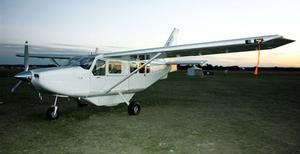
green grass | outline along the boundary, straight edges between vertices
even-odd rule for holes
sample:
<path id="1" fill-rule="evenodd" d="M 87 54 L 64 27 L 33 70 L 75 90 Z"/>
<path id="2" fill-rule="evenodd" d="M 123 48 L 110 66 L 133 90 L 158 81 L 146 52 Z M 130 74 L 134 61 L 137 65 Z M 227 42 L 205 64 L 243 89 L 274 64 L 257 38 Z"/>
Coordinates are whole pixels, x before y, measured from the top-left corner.
<path id="1" fill-rule="evenodd" d="M 0 80 L 0 102 L 4 102 L 0 107 L 0 153 L 128 153 L 209 153 L 284 153 L 300 153 L 300 73 L 265 73 L 256 78 L 249 73 L 232 73 L 224 76 L 220 73 L 205 78 L 189 77 L 180 72 L 170 74 L 168 79 L 160 81 L 145 91 L 137 94 L 133 99 L 141 101 L 142 109 L 140 116 L 128 116 L 126 105 L 122 104 L 113 108 L 91 106 L 78 108 L 74 100 L 60 99 L 59 104 L 61 114 L 59 119 L 55 121 L 46 121 L 45 111 L 52 103 L 54 98 L 50 96 L 45 96 L 45 101 L 42 105 L 26 83 L 14 94 L 10 94 L 10 89 L 17 81 L 4 75 L 8 71 L 0 71 L 1 75 Z"/>

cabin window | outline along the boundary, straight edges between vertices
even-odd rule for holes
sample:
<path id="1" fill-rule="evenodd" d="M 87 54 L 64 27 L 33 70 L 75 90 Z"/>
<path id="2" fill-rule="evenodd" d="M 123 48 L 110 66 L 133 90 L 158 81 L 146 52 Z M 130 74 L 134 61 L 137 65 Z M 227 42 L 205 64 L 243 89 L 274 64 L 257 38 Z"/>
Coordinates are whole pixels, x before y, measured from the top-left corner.
<path id="1" fill-rule="evenodd" d="M 139 55 L 139 60 L 145 60 L 145 55 Z"/>
<path id="2" fill-rule="evenodd" d="M 122 72 L 122 63 L 118 61 L 111 61 L 109 62 L 109 66 L 108 70 L 110 74 L 121 74 Z"/>
<path id="3" fill-rule="evenodd" d="M 150 55 L 146 55 L 146 60 L 149 60 L 150 59 Z"/>
<path id="4" fill-rule="evenodd" d="M 105 61 L 98 59 L 96 62 L 96 63 L 92 71 L 92 73 L 96 76 L 100 76 L 105 75 Z"/>
<path id="5" fill-rule="evenodd" d="M 140 73 L 145 73 L 145 67 L 144 67 L 140 69 L 139 72 Z M 144 66 L 144 63 L 140 63 L 140 68 L 143 64 Z"/>
<path id="6" fill-rule="evenodd" d="M 85 56 L 81 57 L 77 56 L 78 57 L 75 57 L 69 60 L 68 64 L 65 65 L 68 66 L 79 66 L 83 68 L 84 69 L 88 69 L 86 70 L 90 69 L 91 66 L 94 60 L 95 56 Z"/>
<path id="7" fill-rule="evenodd" d="M 131 58 L 129 59 L 133 60 L 137 60 L 138 56 L 137 55 L 133 55 L 129 57 Z"/>
<path id="8" fill-rule="evenodd" d="M 150 73 L 150 65 L 149 63 L 146 67 L 146 73 Z"/>
<path id="9" fill-rule="evenodd" d="M 131 62 L 130 65 L 130 73 L 131 73 L 137 69 L 138 67 L 138 63 L 136 62 Z"/>

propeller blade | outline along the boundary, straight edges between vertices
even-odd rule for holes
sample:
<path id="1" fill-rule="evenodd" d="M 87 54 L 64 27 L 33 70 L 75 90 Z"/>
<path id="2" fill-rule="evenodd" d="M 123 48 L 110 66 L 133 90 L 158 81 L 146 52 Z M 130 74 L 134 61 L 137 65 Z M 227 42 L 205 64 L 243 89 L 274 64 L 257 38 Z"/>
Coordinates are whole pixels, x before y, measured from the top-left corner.
<path id="1" fill-rule="evenodd" d="M 11 89 L 11 93 L 15 93 L 14 92 L 16 89 L 22 82 L 20 79 L 15 86 Z"/>
<path id="2" fill-rule="evenodd" d="M 39 98 L 40 101 L 42 101 L 42 99 L 43 99 L 41 94 L 35 86 L 31 83 L 30 84 L 32 88 L 35 92 Z"/>
<path id="3" fill-rule="evenodd" d="M 28 41 L 25 42 L 24 53 L 24 63 L 25 71 L 28 71 L 29 67 L 28 59 L 29 57 L 28 45 Z"/>

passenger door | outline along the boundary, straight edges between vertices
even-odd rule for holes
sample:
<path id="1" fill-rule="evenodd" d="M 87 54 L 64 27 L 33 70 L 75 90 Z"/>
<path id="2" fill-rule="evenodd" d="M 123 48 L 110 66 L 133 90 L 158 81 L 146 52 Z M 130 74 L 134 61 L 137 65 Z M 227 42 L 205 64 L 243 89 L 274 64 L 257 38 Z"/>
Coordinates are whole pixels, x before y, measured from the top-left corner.
<path id="1" fill-rule="evenodd" d="M 107 90 L 119 82 L 127 76 L 125 75 L 128 75 L 129 69 L 125 62 L 120 60 L 111 60 L 107 61 L 107 82 L 105 86 Z M 113 89 L 111 90 L 114 91 L 123 91 L 128 90 L 128 80 L 126 80 L 124 81 Z"/>

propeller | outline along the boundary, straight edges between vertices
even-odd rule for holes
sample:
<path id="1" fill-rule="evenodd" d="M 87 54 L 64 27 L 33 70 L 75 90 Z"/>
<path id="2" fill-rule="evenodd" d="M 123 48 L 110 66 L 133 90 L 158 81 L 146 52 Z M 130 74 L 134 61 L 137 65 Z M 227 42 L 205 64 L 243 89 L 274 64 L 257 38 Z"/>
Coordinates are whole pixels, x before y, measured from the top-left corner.
<path id="1" fill-rule="evenodd" d="M 16 85 L 12 87 L 11 92 L 14 93 L 16 89 L 17 89 L 22 82 L 22 81 L 30 79 L 28 77 L 32 78 L 30 76 L 31 72 L 27 71 L 29 70 L 29 65 L 28 60 L 29 56 L 28 49 L 28 41 L 25 42 L 24 53 L 24 71 L 19 73 L 14 76 L 15 78 L 20 79 L 16 84 Z"/>
<path id="2" fill-rule="evenodd" d="M 42 96 L 41 94 L 35 86 L 31 83 L 32 77 L 33 76 L 31 71 L 29 71 L 29 56 L 28 41 L 25 42 L 24 53 L 24 71 L 21 72 L 15 75 L 14 78 L 20 79 L 19 80 L 16 84 L 16 85 L 12 87 L 11 92 L 14 93 L 15 91 L 20 85 L 23 81 L 28 83 L 32 88 L 34 91 L 38 96 L 41 101 L 42 101 Z"/>
<path id="3" fill-rule="evenodd" d="M 21 80 L 19 81 L 18 81 L 16 85 L 13 87 L 12 86 L 11 93 L 14 93 L 17 88 L 22 82 Z"/>

